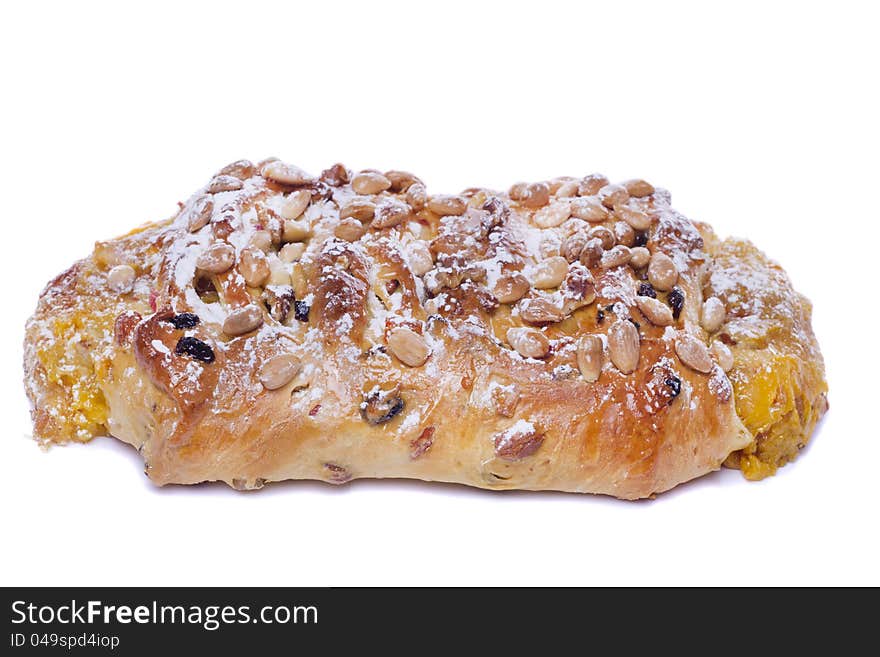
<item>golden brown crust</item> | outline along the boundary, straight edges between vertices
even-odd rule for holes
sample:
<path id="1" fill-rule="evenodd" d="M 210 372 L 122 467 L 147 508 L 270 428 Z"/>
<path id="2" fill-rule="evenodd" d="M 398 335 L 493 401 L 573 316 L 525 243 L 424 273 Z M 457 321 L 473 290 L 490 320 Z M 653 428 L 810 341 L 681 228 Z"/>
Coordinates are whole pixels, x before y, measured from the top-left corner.
<path id="1" fill-rule="evenodd" d="M 817 399 L 824 394 L 820 356 L 809 328 L 809 305 L 799 296 L 777 312 L 789 315 L 790 339 L 768 329 L 763 340 L 740 338 L 741 319 L 764 319 L 769 309 L 737 303 L 736 284 L 752 289 L 754 275 L 785 297 L 791 286 L 759 253 L 718 240 L 671 209 L 668 194 L 638 180 L 615 186 L 599 176 L 516 185 L 506 194 L 476 188 L 456 197 L 427 195 L 422 182 L 405 172 L 350 172 L 338 165 L 316 177 L 273 160 L 257 165 L 242 161 L 228 166 L 187 202 L 173 220 L 106 243 L 48 286 L 26 331 L 25 366 L 37 437 L 46 441 L 84 440 L 105 431 L 135 446 L 144 456 L 147 473 L 158 484 L 220 480 L 242 489 L 293 477 L 340 483 L 359 477 L 405 477 L 457 482 L 492 489 L 548 489 L 601 493 L 629 499 L 650 496 L 729 463 L 754 476 L 756 464 L 789 460 L 791 429 L 775 429 L 790 411 L 761 422 L 754 402 L 769 390 L 758 374 L 781 352 L 797 377 L 798 441 L 804 442 L 821 410 Z M 702 310 L 704 298 L 714 294 L 728 310 L 721 327 L 710 326 Z M 708 348 L 720 339 L 732 344 L 734 367 Z"/>

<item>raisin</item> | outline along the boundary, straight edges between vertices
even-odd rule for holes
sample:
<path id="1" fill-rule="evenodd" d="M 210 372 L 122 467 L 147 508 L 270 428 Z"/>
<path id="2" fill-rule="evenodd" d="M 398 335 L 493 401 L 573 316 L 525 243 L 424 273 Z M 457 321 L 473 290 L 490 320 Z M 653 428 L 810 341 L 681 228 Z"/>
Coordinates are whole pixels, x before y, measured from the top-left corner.
<path id="1" fill-rule="evenodd" d="M 431 426 L 424 429 L 420 435 L 410 443 L 410 459 L 417 459 L 425 453 L 432 447 L 434 439 L 435 427 Z"/>
<path id="2" fill-rule="evenodd" d="M 204 342 L 194 337 L 183 337 L 178 342 L 175 349 L 176 355 L 187 355 L 196 360 L 207 363 L 212 363 L 216 359 L 212 348 Z"/>
<path id="3" fill-rule="evenodd" d="M 673 312 L 674 319 L 678 319 L 684 304 L 685 299 L 684 294 L 680 288 L 675 287 L 668 293 L 668 302 Z"/>
<path id="4" fill-rule="evenodd" d="M 635 247 L 642 247 L 646 245 L 648 240 L 648 236 L 646 231 L 636 231 L 635 235 L 635 239 L 633 245 Z"/>
<path id="5" fill-rule="evenodd" d="M 200 319 L 196 314 L 185 312 L 169 317 L 166 321 L 170 322 L 176 329 L 183 329 L 192 328 L 199 324 Z"/>
<path id="6" fill-rule="evenodd" d="M 597 310 L 596 320 L 597 324 L 602 324 L 604 320 L 605 316 L 605 312 L 601 309 Z"/>
<path id="7" fill-rule="evenodd" d="M 640 282 L 637 292 L 637 295 L 646 297 L 657 298 L 657 294 L 654 288 L 650 283 L 646 282 Z"/>
<path id="8" fill-rule="evenodd" d="M 369 395 L 361 406 L 361 412 L 364 419 L 369 423 L 375 425 L 381 424 L 389 421 L 402 411 L 405 405 L 403 399 L 396 394 L 387 392 L 381 392 L 377 391 Z"/>
<path id="9" fill-rule="evenodd" d="M 664 380 L 665 385 L 670 389 L 671 397 L 669 401 L 669 405 L 680 394 L 681 388 L 681 381 L 679 378 L 670 376 Z"/>
<path id="10" fill-rule="evenodd" d="M 310 306 L 306 302 L 297 300 L 294 303 L 294 316 L 296 320 L 304 322 L 308 322 L 309 316 Z"/>
<path id="11" fill-rule="evenodd" d="M 345 483 L 351 480 L 352 476 L 345 467 L 332 463 L 324 463 L 324 468 L 327 470 L 330 483 L 339 484 Z"/>

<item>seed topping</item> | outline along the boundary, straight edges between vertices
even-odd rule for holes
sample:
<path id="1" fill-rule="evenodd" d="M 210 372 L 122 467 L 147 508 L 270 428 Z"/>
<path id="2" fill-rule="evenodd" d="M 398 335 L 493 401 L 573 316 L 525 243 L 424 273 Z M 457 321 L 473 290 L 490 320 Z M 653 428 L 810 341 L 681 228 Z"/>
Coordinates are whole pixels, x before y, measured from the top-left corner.
<path id="1" fill-rule="evenodd" d="M 724 322 L 726 311 L 723 302 L 716 297 L 710 297 L 704 301 L 702 308 L 701 319 L 701 325 L 708 333 L 713 333 L 719 330 Z"/>
<path id="2" fill-rule="evenodd" d="M 581 338 L 578 343 L 577 356 L 577 360 L 578 368 L 583 378 L 589 382 L 594 382 L 598 379 L 604 364 L 604 348 L 602 340 L 598 335 L 589 335 Z"/>
<path id="3" fill-rule="evenodd" d="M 430 349 L 424 337 L 407 327 L 399 327 L 392 330 L 388 337 L 388 346 L 390 350 L 401 362 L 410 367 L 418 367 L 424 364 L 430 355 Z"/>
<path id="4" fill-rule="evenodd" d="M 236 336 L 247 333 L 259 327 L 263 322 L 263 314 L 260 308 L 253 304 L 249 304 L 234 310 L 228 314 L 223 324 L 223 330 L 227 335 Z"/>
<path id="5" fill-rule="evenodd" d="M 658 252 L 653 254 L 649 263 L 647 272 L 649 281 L 657 290 L 666 291 L 671 290 L 676 283 L 679 275 L 674 263 L 669 256 L 662 252 Z"/>
<path id="6" fill-rule="evenodd" d="M 708 373 L 712 370 L 714 365 L 707 346 L 690 334 L 681 334 L 675 341 L 674 346 L 676 353 L 681 361 L 690 368 L 702 373 Z"/>
<path id="7" fill-rule="evenodd" d="M 508 342 L 515 351 L 525 358 L 532 358 L 539 359 L 544 357 L 549 353 L 550 345 L 545 335 L 536 329 L 518 327 L 508 329 L 506 336 Z"/>
<path id="8" fill-rule="evenodd" d="M 608 333 L 608 343 L 610 359 L 615 366 L 624 374 L 631 374 L 636 368 L 639 360 L 640 340 L 638 330 L 631 322 L 618 319 L 611 326 Z"/>
<path id="9" fill-rule="evenodd" d="M 281 354 L 273 357 L 263 363 L 258 374 L 261 384 L 268 390 L 275 390 L 283 387 L 293 380 L 299 373 L 302 369 L 302 363 L 297 357 L 291 354 Z"/>
<path id="10" fill-rule="evenodd" d="M 133 288 L 134 283 L 136 276 L 134 269 L 128 265 L 122 264 L 114 267 L 108 272 L 107 279 L 107 283 L 111 290 L 119 294 L 124 294 L 130 292 Z"/>
<path id="11" fill-rule="evenodd" d="M 202 271 L 213 274 L 219 274 L 224 272 L 231 268 L 234 262 L 235 256 L 235 250 L 231 245 L 225 242 L 215 242 L 196 259 L 196 266 Z"/>
<path id="12" fill-rule="evenodd" d="M 672 311 L 667 305 L 656 299 L 649 296 L 638 296 L 636 299 L 636 305 L 642 313 L 650 322 L 656 326 L 668 326 L 674 323 Z"/>

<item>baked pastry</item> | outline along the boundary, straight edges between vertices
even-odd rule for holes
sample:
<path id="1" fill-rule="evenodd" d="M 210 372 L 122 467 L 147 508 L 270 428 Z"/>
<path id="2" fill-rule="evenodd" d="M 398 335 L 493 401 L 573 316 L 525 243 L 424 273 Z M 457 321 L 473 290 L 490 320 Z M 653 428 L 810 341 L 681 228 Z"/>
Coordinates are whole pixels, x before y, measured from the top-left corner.
<path id="1" fill-rule="evenodd" d="M 272 158 L 256 165 L 242 160 L 224 167 L 171 218 L 96 245 L 94 253 L 49 282 L 27 327 L 24 363 L 36 438 L 45 443 L 84 441 L 105 433 L 131 444 L 143 455 L 147 475 L 158 485 L 222 481 L 242 490 L 285 479 L 316 479 L 338 484 L 362 477 L 402 477 L 462 483 L 489 489 L 539 489 L 599 493 L 630 499 L 654 495 L 727 464 L 758 480 L 796 457 L 827 407 L 822 357 L 810 326 L 811 303 L 794 291 L 785 272 L 745 240 L 719 240 L 707 225 L 690 221 L 670 207 L 670 194 L 640 179 L 613 184 L 600 175 L 515 184 L 506 194 L 475 187 L 456 195 L 431 195 L 418 177 L 402 171 L 350 171 L 338 163 L 317 176 Z"/>

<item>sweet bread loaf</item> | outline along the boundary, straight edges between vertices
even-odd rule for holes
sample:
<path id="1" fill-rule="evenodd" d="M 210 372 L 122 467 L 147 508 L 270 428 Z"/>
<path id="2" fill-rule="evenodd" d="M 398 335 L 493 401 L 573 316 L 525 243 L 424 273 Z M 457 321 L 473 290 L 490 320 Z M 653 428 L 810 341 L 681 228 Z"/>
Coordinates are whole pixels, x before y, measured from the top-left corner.
<path id="1" fill-rule="evenodd" d="M 429 194 L 422 180 L 404 171 L 350 171 L 338 163 L 316 176 L 272 158 L 258 164 L 240 160 L 223 168 L 169 220 L 144 226 L 116 239 L 97 243 L 94 252 L 48 283 L 27 326 L 24 363 L 36 438 L 47 443 L 82 441 L 107 433 L 134 446 L 144 458 L 146 473 L 157 484 L 223 481 L 242 490 L 285 479 L 316 479 L 338 484 L 362 477 L 402 477 L 462 483 L 489 489 L 545 489 L 599 493 L 630 499 L 650 496 L 728 464 L 754 480 L 769 475 L 798 455 L 827 406 L 823 361 L 810 325 L 811 303 L 794 291 L 785 272 L 745 240 L 719 240 L 707 225 L 690 221 L 670 207 L 670 194 L 640 179 L 614 184 L 601 175 L 514 184 L 506 193 L 475 187 L 456 195 Z"/>

